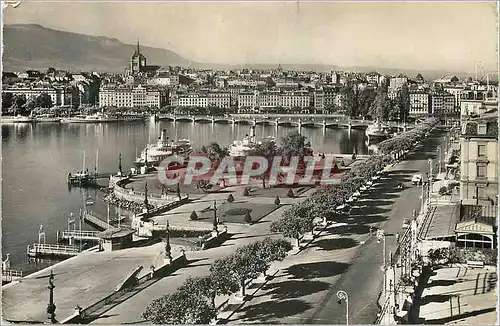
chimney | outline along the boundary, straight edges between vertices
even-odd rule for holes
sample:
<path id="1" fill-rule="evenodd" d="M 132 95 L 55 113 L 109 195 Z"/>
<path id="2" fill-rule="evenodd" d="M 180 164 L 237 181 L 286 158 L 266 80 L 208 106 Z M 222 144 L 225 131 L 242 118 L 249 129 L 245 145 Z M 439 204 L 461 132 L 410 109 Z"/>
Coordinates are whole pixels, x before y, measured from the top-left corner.
<path id="1" fill-rule="evenodd" d="M 161 139 L 159 140 L 163 141 L 166 141 L 167 139 L 167 131 L 166 129 L 162 129 L 161 135 Z"/>

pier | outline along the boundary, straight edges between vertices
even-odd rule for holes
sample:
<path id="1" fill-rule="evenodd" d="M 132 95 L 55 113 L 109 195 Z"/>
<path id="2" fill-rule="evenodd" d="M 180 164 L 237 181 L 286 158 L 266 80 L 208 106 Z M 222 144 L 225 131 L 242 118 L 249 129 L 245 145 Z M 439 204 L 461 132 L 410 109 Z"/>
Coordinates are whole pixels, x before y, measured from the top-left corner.
<path id="1" fill-rule="evenodd" d="M 61 245 L 56 245 L 40 243 L 35 243 L 32 245 L 28 245 L 27 250 L 27 256 L 35 258 L 46 256 L 64 257 L 69 258 L 77 255 L 81 252 L 77 247 Z"/>
<path id="2" fill-rule="evenodd" d="M 98 242 L 100 239 L 99 235 L 99 231 L 95 231 L 75 230 L 67 230 L 61 232 L 57 231 L 57 240 L 58 244 L 61 240 L 69 241 L 73 240 L 78 241 L 94 241 Z"/>
<path id="3" fill-rule="evenodd" d="M 110 227 L 117 227 L 117 225 L 113 220 L 105 221 L 98 217 L 94 215 L 93 214 L 93 213 L 88 211 L 84 211 L 83 216 L 83 221 L 87 222 L 87 223 L 91 224 L 97 228 L 102 231 L 106 230 Z"/>

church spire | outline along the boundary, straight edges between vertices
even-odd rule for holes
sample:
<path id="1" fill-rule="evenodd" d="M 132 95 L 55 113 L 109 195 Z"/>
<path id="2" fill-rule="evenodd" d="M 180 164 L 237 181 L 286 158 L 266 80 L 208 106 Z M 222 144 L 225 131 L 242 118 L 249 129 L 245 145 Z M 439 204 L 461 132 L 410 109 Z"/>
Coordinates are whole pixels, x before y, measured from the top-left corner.
<path id="1" fill-rule="evenodd" d="M 137 40 L 137 49 L 136 50 L 137 54 L 140 54 L 140 50 L 139 37 Z"/>

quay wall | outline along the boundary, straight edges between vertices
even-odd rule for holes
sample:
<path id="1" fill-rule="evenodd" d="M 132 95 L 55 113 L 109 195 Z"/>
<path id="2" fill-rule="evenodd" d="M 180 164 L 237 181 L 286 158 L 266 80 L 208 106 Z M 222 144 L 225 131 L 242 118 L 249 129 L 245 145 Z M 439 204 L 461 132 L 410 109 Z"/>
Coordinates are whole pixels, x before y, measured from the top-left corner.
<path id="1" fill-rule="evenodd" d="M 118 199 L 125 200 L 141 204 L 144 203 L 145 193 L 123 187 L 131 180 L 127 177 L 128 178 L 123 178 L 115 182 L 114 183 L 113 193 Z M 149 203 L 155 206 L 163 206 L 173 201 L 179 200 L 178 195 L 161 195 L 149 193 L 148 198 Z"/>

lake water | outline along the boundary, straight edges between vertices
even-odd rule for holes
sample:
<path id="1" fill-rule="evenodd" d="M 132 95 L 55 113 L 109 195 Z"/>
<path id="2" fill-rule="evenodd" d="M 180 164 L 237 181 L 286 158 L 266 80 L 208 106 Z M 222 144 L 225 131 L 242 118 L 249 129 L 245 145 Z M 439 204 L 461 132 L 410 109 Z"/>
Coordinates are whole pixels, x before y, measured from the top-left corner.
<path id="1" fill-rule="evenodd" d="M 161 129 L 166 128 L 168 137 L 178 139 L 185 138 L 190 139 L 195 149 L 214 141 L 226 145 L 244 137 L 251 130 L 248 125 L 176 123 L 163 121 L 158 123 L 146 122 L 132 122 L 124 124 L 33 124 L 2 125 L 2 244 L 3 260 L 8 252 L 12 262 L 11 268 L 31 272 L 47 266 L 49 262 L 28 263 L 26 256 L 26 249 L 28 245 L 38 241 L 38 230 L 41 224 L 46 232 L 47 243 L 56 243 L 56 230 L 66 230 L 70 212 L 77 216 L 87 197 L 91 196 L 96 200 L 92 210 L 103 216 L 106 216 L 106 206 L 101 199 L 103 194 L 94 189 L 82 190 L 76 188 L 68 189 L 66 181 L 67 173 L 82 169 L 84 150 L 86 154 L 86 168 L 94 169 L 97 149 L 99 153 L 98 163 L 100 173 L 117 171 L 119 154 L 121 153 L 123 170 L 129 170 L 137 153 L 141 151 L 148 142 L 154 142 L 160 134 Z M 364 154 L 368 151 L 362 130 L 303 128 L 301 132 L 310 141 L 314 151 L 351 154 L 355 149 L 358 154 Z M 256 138 L 275 136 L 278 142 L 285 134 L 298 129 L 292 127 L 256 126 Z M 83 225 L 83 229 L 92 230 L 90 226 Z M 106 185 L 106 179 L 100 182 Z"/>

